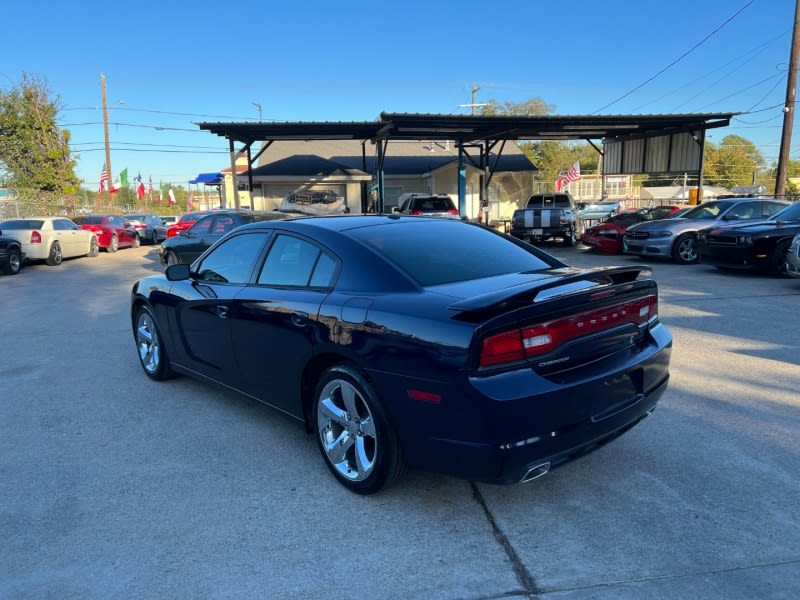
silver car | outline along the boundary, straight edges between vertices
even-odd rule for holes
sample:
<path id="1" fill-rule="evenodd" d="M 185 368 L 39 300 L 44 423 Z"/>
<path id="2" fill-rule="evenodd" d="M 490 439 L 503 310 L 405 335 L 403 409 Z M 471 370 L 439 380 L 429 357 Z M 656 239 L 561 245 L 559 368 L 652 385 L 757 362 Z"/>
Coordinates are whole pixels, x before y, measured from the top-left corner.
<path id="1" fill-rule="evenodd" d="M 691 264 L 698 262 L 698 254 L 695 242 L 697 231 L 721 225 L 730 225 L 753 220 L 763 220 L 788 205 L 788 202 L 759 198 L 727 198 L 705 202 L 684 213 L 682 217 L 641 222 L 628 228 L 623 239 L 623 251 L 628 254 L 659 257 L 670 259 L 679 264 Z"/>
<path id="2" fill-rule="evenodd" d="M 790 276 L 800 278 L 800 234 L 797 234 L 793 239 L 786 253 L 786 274 Z"/>

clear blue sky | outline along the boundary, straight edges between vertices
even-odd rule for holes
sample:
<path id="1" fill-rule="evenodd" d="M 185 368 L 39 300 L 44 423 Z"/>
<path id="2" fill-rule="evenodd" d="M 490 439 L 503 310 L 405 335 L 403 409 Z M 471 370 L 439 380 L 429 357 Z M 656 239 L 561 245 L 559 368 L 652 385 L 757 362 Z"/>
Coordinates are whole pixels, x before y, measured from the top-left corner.
<path id="1" fill-rule="evenodd" d="M 113 175 L 127 167 L 130 176 L 184 185 L 199 173 L 217 171 L 230 165 L 227 140 L 198 129 L 196 122 L 256 120 L 260 118 L 278 121 L 356 121 L 376 119 L 382 111 L 468 114 L 472 83 L 480 86 L 476 99 L 520 102 L 536 96 L 555 106 L 556 115 L 742 112 L 729 127 L 710 131 L 711 143 L 733 133 L 753 141 L 769 164 L 778 160 L 795 5 L 792 0 L 607 0 L 603 2 L 536 2 L 529 0 L 440 2 L 412 0 L 391 3 L 357 0 L 334 3 L 309 1 L 225 3 L 195 2 L 87 2 L 45 4 L 16 0 L 3 6 L 3 50 L 0 60 L 0 88 L 18 84 L 24 72 L 42 77 L 63 105 L 58 124 L 72 132 L 78 174 L 88 188 L 96 188 L 104 159 L 100 74 L 107 78 Z M 790 158 L 800 159 L 800 117 L 796 117 Z"/>

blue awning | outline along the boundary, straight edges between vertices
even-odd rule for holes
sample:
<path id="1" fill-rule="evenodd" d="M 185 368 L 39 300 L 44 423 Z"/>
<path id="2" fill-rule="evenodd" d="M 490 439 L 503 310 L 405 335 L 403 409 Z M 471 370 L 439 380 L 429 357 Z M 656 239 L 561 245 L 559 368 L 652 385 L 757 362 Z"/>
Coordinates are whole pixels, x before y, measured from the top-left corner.
<path id="1" fill-rule="evenodd" d="M 193 180 L 189 181 L 190 184 L 220 185 L 222 181 L 222 177 L 221 173 L 217 172 L 215 173 L 201 173 Z"/>

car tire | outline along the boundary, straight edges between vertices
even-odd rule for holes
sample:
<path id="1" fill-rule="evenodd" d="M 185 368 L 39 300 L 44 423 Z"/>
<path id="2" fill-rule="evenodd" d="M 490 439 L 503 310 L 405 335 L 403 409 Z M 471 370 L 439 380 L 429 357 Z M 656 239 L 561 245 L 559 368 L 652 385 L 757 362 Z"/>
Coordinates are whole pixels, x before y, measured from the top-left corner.
<path id="1" fill-rule="evenodd" d="M 150 244 L 154 245 L 158 244 L 158 235 L 155 229 L 152 232 L 150 240 Z"/>
<path id="2" fill-rule="evenodd" d="M 140 235 L 134 235 L 134 237 L 132 247 L 135 248 L 139 248 L 141 245 L 141 240 L 139 236 Z"/>
<path id="3" fill-rule="evenodd" d="M 181 261 L 176 254 L 176 253 L 169 249 L 166 254 L 165 263 L 166 261 L 166 266 L 170 266 L 181 263 Z"/>
<path id="4" fill-rule="evenodd" d="M 119 248 L 119 244 L 118 239 L 116 235 L 112 235 L 110 243 L 107 249 L 107 252 L 112 253 L 116 252 Z"/>
<path id="5" fill-rule="evenodd" d="M 7 275 L 15 275 L 20 272 L 22 264 L 21 251 L 15 248 L 12 248 L 7 251 L 7 262 L 2 271 Z"/>
<path id="6" fill-rule="evenodd" d="M 63 258 L 63 254 L 60 245 L 59 241 L 54 241 L 51 246 L 49 254 L 46 260 L 46 264 L 50 266 L 58 266 L 62 264 Z"/>
<path id="7" fill-rule="evenodd" d="M 563 245 L 566 247 L 574 247 L 576 242 L 576 238 L 575 234 L 573 230 L 569 230 L 566 234 L 563 239 Z"/>
<path id="8" fill-rule="evenodd" d="M 770 253 L 768 265 L 768 273 L 773 276 L 780 277 L 788 277 L 787 272 L 786 253 L 791 243 L 791 239 L 779 240 L 771 253 Z"/>
<path id="9" fill-rule="evenodd" d="M 90 242 L 90 247 L 88 255 L 90 257 L 97 257 L 99 254 L 99 244 L 97 238 L 93 236 Z"/>
<path id="10" fill-rule="evenodd" d="M 350 491 L 364 495 L 376 493 L 398 480 L 406 472 L 406 462 L 402 453 L 398 437 L 381 405 L 376 390 L 357 369 L 346 365 L 336 365 L 324 371 L 317 384 L 313 399 L 312 422 L 320 451 L 327 466 L 336 479 Z"/>
<path id="11" fill-rule="evenodd" d="M 171 368 L 166 350 L 163 346 L 153 313 L 147 306 L 142 305 L 136 310 L 134 322 L 134 335 L 140 363 L 146 374 L 153 380 L 162 381 L 174 377 L 174 373 Z"/>
<path id="12" fill-rule="evenodd" d="M 693 233 L 686 233 L 679 236 L 675 241 L 673 248 L 673 260 L 679 264 L 694 264 L 698 262 L 699 256 L 697 250 L 695 237 Z"/>

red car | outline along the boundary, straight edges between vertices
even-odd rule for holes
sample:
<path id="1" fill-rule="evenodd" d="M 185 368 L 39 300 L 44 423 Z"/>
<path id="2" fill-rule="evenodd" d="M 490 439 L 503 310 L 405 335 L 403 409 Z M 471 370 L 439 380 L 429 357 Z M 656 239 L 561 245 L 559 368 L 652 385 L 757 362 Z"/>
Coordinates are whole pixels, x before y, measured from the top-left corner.
<path id="1" fill-rule="evenodd" d="M 196 211 L 194 212 L 189 212 L 185 213 L 179 218 L 177 222 L 169 226 L 166 233 L 166 237 L 169 238 L 176 236 L 181 231 L 189 229 L 198 219 L 210 213 L 212 211 Z"/>
<path id="2" fill-rule="evenodd" d="M 625 232 L 629 226 L 639 222 L 666 218 L 670 218 L 673 214 L 679 211 L 681 207 L 677 206 L 659 206 L 649 209 L 644 209 L 634 212 L 623 212 L 610 218 L 605 222 L 587 228 L 581 238 L 581 242 L 596 252 L 604 254 L 619 254 L 622 250 L 622 242 Z"/>
<path id="3" fill-rule="evenodd" d="M 141 242 L 139 235 L 135 228 L 121 216 L 115 215 L 84 215 L 73 219 L 82 229 L 94 232 L 97 238 L 99 247 L 104 249 L 108 252 L 116 252 L 118 248 L 133 247 L 139 247 Z"/>

